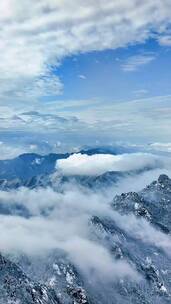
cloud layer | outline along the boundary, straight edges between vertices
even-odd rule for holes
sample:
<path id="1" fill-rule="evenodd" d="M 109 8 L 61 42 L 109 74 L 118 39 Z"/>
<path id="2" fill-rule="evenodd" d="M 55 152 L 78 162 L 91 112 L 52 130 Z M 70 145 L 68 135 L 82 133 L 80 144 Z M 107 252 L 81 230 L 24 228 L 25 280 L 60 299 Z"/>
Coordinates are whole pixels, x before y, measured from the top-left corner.
<path id="1" fill-rule="evenodd" d="M 21 208 L 22 214 L 18 216 L 14 214 L 0 214 L 0 228 L 1 232 L 0 247 L 2 252 L 11 254 L 25 254 L 29 256 L 38 256 L 47 253 L 52 250 L 57 249 L 64 251 L 75 265 L 80 268 L 83 273 L 89 277 L 92 272 L 92 268 L 95 276 L 102 277 L 110 281 L 119 277 L 130 276 L 134 279 L 138 278 L 136 271 L 124 259 L 117 261 L 113 258 L 108 247 L 94 238 L 96 228 L 89 224 L 92 216 L 105 217 L 115 222 L 117 226 L 124 230 L 129 235 L 145 243 L 154 245 L 158 248 L 161 248 L 169 254 L 171 247 L 171 241 L 170 237 L 156 230 L 145 220 L 138 219 L 131 215 L 121 215 L 111 209 L 110 204 L 116 190 L 118 194 L 118 188 L 107 190 L 106 194 L 104 193 L 82 188 L 68 184 L 62 193 L 56 192 L 49 188 L 45 189 L 30 190 L 24 188 L 10 192 L 0 191 L 0 203 L 10 207 L 9 209 L 14 211 L 16 206 Z M 140 177 L 136 176 L 129 185 L 129 190 L 133 190 Z M 25 216 L 25 210 L 28 210 L 29 216 Z M 143 182 L 145 187 L 146 181 L 144 177 Z M 121 184 L 120 191 L 124 190 Z M 155 177 L 152 175 L 151 180 Z"/>
<path id="2" fill-rule="evenodd" d="M 118 262 L 113 259 L 109 250 L 92 238 L 92 232 L 90 224 L 90 219 L 93 214 L 104 215 L 109 213 L 107 201 L 102 194 L 96 194 L 88 190 L 82 190 L 78 187 L 68 186 L 67 189 L 62 193 L 55 192 L 51 189 L 28 190 L 24 188 L 16 191 L 6 192 L 0 191 L 0 202 L 7 204 L 12 208 L 16 205 L 28 209 L 30 214 L 29 218 L 22 216 L 17 216 L 13 214 L 9 215 L 0 215 L 0 228 L 2 233 L 2 237 L 0 241 L 0 247 L 2 252 L 7 253 L 25 254 L 29 256 L 37 256 L 45 254 L 54 249 L 59 249 L 64 251 L 75 265 L 81 269 L 84 274 L 89 276 L 93 268 L 94 275 L 99 277 L 102 276 L 111 281 L 117 277 L 132 276 L 135 280 L 138 277 L 135 270 L 124 260 Z"/>
<path id="3" fill-rule="evenodd" d="M 146 153 L 136 153 L 116 155 L 104 154 L 97 154 L 89 156 L 89 155 L 78 153 L 70 156 L 66 159 L 61 159 L 57 161 L 56 168 L 61 171 L 65 175 L 85 175 L 89 176 L 94 175 L 100 175 L 106 172 L 111 171 L 118 171 L 122 172 L 140 170 L 146 168 L 164 167 L 163 159 L 158 156 Z"/>
<path id="4" fill-rule="evenodd" d="M 120 48 L 146 41 L 150 38 L 156 39 L 160 44 L 169 45 L 169 32 L 171 4 L 169 0 L 162 1 L 158 0 L 144 1 L 128 0 L 114 1 L 94 0 L 88 1 L 78 0 L 72 1 L 48 0 L 33 1 L 23 0 L 2 0 L 0 4 L 0 52 L 1 56 L 0 65 L 1 74 L 0 79 L 0 129 L 5 132 L 5 138 L 9 137 L 6 130 L 16 131 L 15 143 L 20 141 L 20 131 L 26 131 L 21 135 L 24 142 L 29 136 L 26 132 L 37 133 L 37 139 L 44 130 L 47 141 L 50 131 L 54 138 L 54 142 L 61 141 L 62 133 L 64 142 L 74 138 L 74 147 L 77 139 L 83 144 L 90 144 L 98 139 L 107 144 L 113 140 L 125 140 L 125 133 L 129 141 L 133 138 L 151 141 L 158 141 L 163 138 L 169 141 L 170 111 L 170 99 L 167 107 L 162 103 L 163 108 L 161 112 L 155 98 L 151 101 L 134 103 L 116 104 L 114 99 L 111 104 L 106 100 L 101 103 L 94 100 L 65 100 L 54 102 L 55 98 L 64 91 L 62 80 L 58 75 L 58 68 L 66 58 L 88 52 Z M 129 53 L 128 59 L 121 57 L 121 68 L 128 71 L 135 71 L 141 66 L 150 62 L 156 57 L 155 53 L 141 51 L 135 56 L 131 55 L 135 53 Z M 84 71 L 79 70 L 77 76 L 82 79 L 81 83 L 85 83 L 89 79 Z M 39 112 L 41 99 L 41 112 L 37 115 L 21 115 L 25 112 L 32 110 Z M 66 116 L 67 110 L 73 116 L 81 119 L 81 121 L 74 121 Z M 142 94 L 146 89 L 138 85 L 134 90 Z M 21 151 L 29 150 L 29 144 L 26 148 L 18 147 Z M 60 122 L 60 118 L 66 117 L 66 121 Z M 71 92 L 71 99 L 76 97 Z M 149 103 L 154 103 L 149 110 Z M 155 122 L 160 119 L 160 125 Z M 120 72 L 126 77 L 126 73 Z M 71 136 L 75 132 L 77 136 Z M 105 124 L 101 124 L 105 119 Z M 86 81 L 82 80 L 87 77 Z"/>
<path id="5" fill-rule="evenodd" d="M 0 23 L 1 29 L 0 38 L 3 43 L 0 44 L 1 62 L 0 60 L 1 80 L 1 86 L 0 95 L 3 100 L 8 99 L 11 94 L 13 99 L 19 99 L 28 98 L 32 100 L 41 96 L 61 94 L 62 88 L 62 84 L 58 77 L 52 73 L 52 67 L 60 64 L 62 58 L 74 54 L 96 50 L 113 49 L 137 42 L 143 41 L 150 37 L 154 37 L 154 30 L 157 36 L 164 33 L 170 21 L 170 14 L 171 4 L 169 0 L 153 0 L 149 1 L 123 0 L 118 3 L 111 0 L 107 2 L 102 0 L 95 1 L 95 0 L 90 1 L 76 0 L 68 3 L 68 1 L 52 0 L 31 1 L 25 0 L 21 1 L 17 0 L 2 0 L 0 4 Z"/>
<path id="6" fill-rule="evenodd" d="M 155 229 L 145 220 L 141 220 L 129 215 L 120 215 L 111 208 L 111 202 L 115 194 L 121 193 L 124 191 L 134 191 L 139 190 L 158 177 L 159 174 L 164 172 L 163 168 L 161 169 L 156 169 L 159 164 L 159 158 L 151 154 L 139 153 L 114 155 L 98 155 L 90 156 L 79 154 L 75 154 L 68 159 L 70 166 L 66 166 L 67 172 L 87 174 L 94 175 L 105 172 L 104 170 L 116 169 L 121 171 L 126 170 L 139 169 L 143 166 L 151 166 L 155 169 L 137 175 L 124 178 L 111 187 L 106 188 L 104 191 L 85 188 L 75 184 L 66 183 L 61 192 L 54 191 L 51 187 L 34 189 L 20 188 L 18 190 L 4 191 L 0 191 L 0 204 L 1 210 L 6 210 L 0 217 L 0 230 L 1 232 L 0 245 L 1 252 L 11 254 L 25 254 L 29 256 L 37 256 L 48 253 L 52 250 L 57 249 L 64 251 L 72 262 L 88 277 L 93 274 L 99 278 L 102 277 L 112 282 L 114 278 L 130 276 L 134 279 L 138 278 L 137 274 L 134 268 L 125 260 L 116 261 L 111 254 L 110 250 L 102 240 L 96 239 L 96 227 L 90 224 L 92 216 L 105 217 L 115 222 L 117 226 L 131 236 L 145 243 L 153 245 L 164 250 L 168 253 L 171 248 L 171 243 L 170 236 L 165 235 Z M 161 164 L 166 164 L 164 160 Z"/>

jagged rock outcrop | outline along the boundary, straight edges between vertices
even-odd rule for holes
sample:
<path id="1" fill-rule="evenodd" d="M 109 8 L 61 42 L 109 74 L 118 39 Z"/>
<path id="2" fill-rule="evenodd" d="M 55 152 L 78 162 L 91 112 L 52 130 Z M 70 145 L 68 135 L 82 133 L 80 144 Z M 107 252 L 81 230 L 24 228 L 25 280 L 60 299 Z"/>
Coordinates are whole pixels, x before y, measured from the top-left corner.
<path id="1" fill-rule="evenodd" d="M 17 265 L 1 255 L 0 256 L 0 303 L 3 304 L 7 303 L 14 304 L 19 304 L 17 303 L 26 304 L 58 304 L 60 303 L 53 289 L 48 288 L 47 286 L 35 283 L 25 275 L 21 269 Z"/>

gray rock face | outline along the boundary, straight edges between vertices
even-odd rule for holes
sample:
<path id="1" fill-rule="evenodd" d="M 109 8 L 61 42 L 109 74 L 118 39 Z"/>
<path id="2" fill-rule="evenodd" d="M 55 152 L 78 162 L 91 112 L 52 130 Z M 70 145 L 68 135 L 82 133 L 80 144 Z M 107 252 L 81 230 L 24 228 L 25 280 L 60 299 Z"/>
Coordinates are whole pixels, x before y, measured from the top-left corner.
<path id="1" fill-rule="evenodd" d="M 6 303 L 15 304 L 21 303 L 22 304 L 33 304 L 37 303 L 44 304 L 56 304 L 60 303 L 58 299 L 53 290 L 44 286 L 40 284 L 36 284 L 26 276 L 20 268 L 16 264 L 12 262 L 0 255 L 0 303 L 2 304 Z"/>
<path id="2" fill-rule="evenodd" d="M 138 216 L 138 215 L 144 217 L 156 226 L 157 226 L 165 232 L 168 233 L 171 231 L 171 216 L 170 218 L 171 212 L 171 180 L 168 176 L 164 175 L 160 175 L 157 181 L 153 182 L 144 189 L 138 193 L 133 192 L 125 193 L 121 194 L 120 196 L 116 196 L 113 200 L 112 204 L 113 208 L 123 214 L 129 213 L 133 213 Z"/>

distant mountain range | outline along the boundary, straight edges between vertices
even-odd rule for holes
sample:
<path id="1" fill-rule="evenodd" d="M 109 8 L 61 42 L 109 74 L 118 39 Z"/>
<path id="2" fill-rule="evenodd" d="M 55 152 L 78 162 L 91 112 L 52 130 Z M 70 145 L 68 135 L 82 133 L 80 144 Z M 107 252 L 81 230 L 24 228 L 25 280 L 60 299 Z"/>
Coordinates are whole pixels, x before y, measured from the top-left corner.
<path id="1" fill-rule="evenodd" d="M 125 176 L 131 175 L 133 176 L 139 173 L 153 169 L 154 169 L 153 165 L 136 170 L 128 171 L 120 172 L 122 171 L 108 171 L 102 174 L 96 176 L 78 175 L 65 175 L 58 171 L 57 161 L 62 159 L 66 159 L 74 153 L 70 153 L 58 154 L 53 153 L 46 155 L 41 155 L 33 153 L 24 153 L 13 159 L 4 160 L 0 160 L 0 190 L 4 190 L 17 189 L 23 186 L 31 189 L 39 187 L 45 187 L 49 186 L 56 190 L 60 190 L 61 186 L 68 183 L 72 183 L 79 184 L 86 187 L 94 188 L 104 188 L 107 186 L 111 186 L 115 183 L 121 178 Z M 78 152 L 89 156 L 97 154 L 105 154 L 116 155 L 121 154 L 125 152 L 124 148 L 119 147 L 115 148 L 109 147 L 103 147 L 99 148 L 93 148 L 81 150 Z M 132 150 L 128 151 L 126 149 L 127 153 L 131 153 Z"/>
<path id="2" fill-rule="evenodd" d="M 42 156 L 38 154 L 32 153 L 26 153 L 19 156 L 13 159 L 5 160 L 0 160 L 0 189 L 2 190 L 17 189 L 22 186 L 27 187 L 31 189 L 39 187 L 44 187 L 49 186 L 59 190 L 61 186 L 69 182 L 78 183 L 84 186 L 93 187 L 102 187 L 108 184 L 108 186 L 114 183 L 121 177 L 127 173 L 113 172 L 107 172 L 99 176 L 73 176 L 75 175 L 66 176 L 60 175 L 56 176 L 52 175 L 56 172 L 56 164 L 57 160 L 61 159 L 65 159 L 69 157 L 73 153 L 57 154 L 50 154 Z M 109 154 L 115 155 L 122 150 L 115 150 L 111 148 L 94 148 L 92 149 L 87 149 L 79 151 L 79 153 L 88 155 L 99 154 Z"/>
<path id="3" fill-rule="evenodd" d="M 55 170 L 56 161 L 60 159 L 66 159 L 76 151 L 72 153 L 51 153 L 47 155 L 42 155 L 34 153 L 28 153 L 22 154 L 15 158 L 14 159 L 0 160 L 0 180 L 4 179 L 8 180 L 18 179 L 24 181 L 36 176 L 41 175 L 45 175 L 53 173 Z M 86 148 L 77 152 L 78 153 L 90 155 L 99 154 L 110 154 L 115 155 L 119 154 L 132 152 L 132 149 L 121 147 L 104 147 L 90 148 Z"/>
<path id="4" fill-rule="evenodd" d="M 49 174 L 53 173 L 55 169 L 56 161 L 60 159 L 64 159 L 70 156 L 73 153 L 57 154 L 53 153 L 43 156 L 38 154 L 32 153 L 27 153 L 25 154 L 19 155 L 19 156 L 13 159 L 5 160 L 0 160 L 0 179 L 4 179 L 11 180 L 17 178 L 23 181 L 31 178 L 38 175 L 42 175 Z M 104 153 L 106 154 L 110 152 L 111 154 L 115 154 L 113 150 L 113 153 L 112 151 L 107 149 L 97 148 L 98 149 L 82 150 L 81 149 L 80 153 L 89 155 L 96 154 Z"/>

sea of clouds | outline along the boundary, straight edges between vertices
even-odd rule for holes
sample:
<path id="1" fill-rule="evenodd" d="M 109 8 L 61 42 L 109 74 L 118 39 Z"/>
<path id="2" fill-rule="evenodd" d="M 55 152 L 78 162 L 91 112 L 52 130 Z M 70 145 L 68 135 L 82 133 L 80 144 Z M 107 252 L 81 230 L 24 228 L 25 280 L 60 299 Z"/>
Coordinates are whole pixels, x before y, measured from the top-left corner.
<path id="1" fill-rule="evenodd" d="M 0 248 L 1 252 L 9 254 L 24 254 L 30 256 L 46 255 L 52 250 L 56 249 L 63 250 L 68 255 L 69 259 L 87 275 L 91 273 L 92 267 L 98 276 L 103 276 L 107 280 L 111 280 L 116 277 L 130 276 L 135 279 L 139 279 L 136 271 L 125 260 L 119 261 L 115 261 L 111 255 L 110 250 L 93 238 L 92 237 L 92 226 L 89 222 L 94 215 L 101 217 L 107 216 L 111 220 L 115 221 L 119 227 L 135 238 L 139 239 L 143 242 L 151 244 L 166 251 L 167 253 L 171 251 L 171 238 L 153 228 L 146 220 L 137 219 L 132 215 L 121 215 L 111 209 L 111 203 L 114 196 L 126 191 L 136 191 L 140 190 L 155 179 L 162 173 L 170 174 L 169 163 L 168 159 L 145 153 L 140 153 L 117 155 L 83 155 L 79 153 L 71 156 L 67 159 L 57 161 L 57 172 L 61 171 L 65 174 L 99 175 L 107 171 L 129 171 L 141 169 L 147 166 L 148 170 L 122 178 L 111 187 L 106 187 L 105 191 L 86 188 L 74 183 L 67 183 L 60 192 L 49 187 L 45 188 L 31 189 L 23 187 L 16 190 L 6 191 L 0 191 L 0 206 L 8 206 L 9 212 L 0 215 L 0 229 L 1 233 L 0 244 Z M 15 213 L 16 208 L 21 211 L 19 215 Z"/>
<path id="2" fill-rule="evenodd" d="M 162 168 L 168 163 L 167 158 L 148 153 L 144 153 L 138 152 L 140 153 L 132 153 L 126 154 L 128 153 L 118 155 L 104 154 L 99 154 L 89 155 L 78 153 L 72 155 L 66 159 L 61 159 L 57 161 L 57 169 L 61 170 L 64 175 L 88 175 L 86 176 L 100 175 L 106 172 L 116 171 L 125 172 L 130 171 L 141 170 L 145 168 Z"/>

